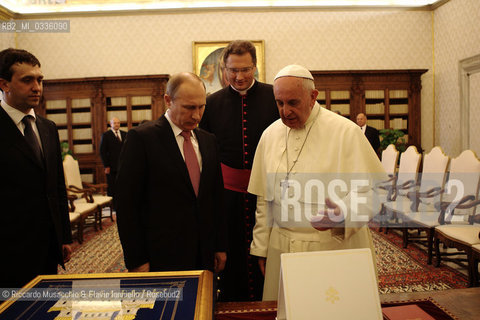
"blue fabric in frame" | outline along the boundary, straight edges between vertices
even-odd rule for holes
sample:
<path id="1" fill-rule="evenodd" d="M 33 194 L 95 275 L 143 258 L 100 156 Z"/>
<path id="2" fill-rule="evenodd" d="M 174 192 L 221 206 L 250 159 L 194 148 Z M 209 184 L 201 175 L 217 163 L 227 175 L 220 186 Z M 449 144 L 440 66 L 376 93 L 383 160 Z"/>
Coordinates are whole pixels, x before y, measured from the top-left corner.
<path id="1" fill-rule="evenodd" d="M 144 288 L 161 290 L 164 288 L 176 288 L 181 287 L 182 291 L 182 296 L 178 301 L 174 300 L 155 300 L 153 309 L 147 308 L 140 308 L 136 313 L 135 319 L 171 319 L 173 314 L 175 319 L 194 319 L 199 280 L 198 276 L 184 276 L 182 277 L 154 277 L 120 278 L 120 289 Z M 49 309 L 57 303 L 58 299 L 50 299 L 42 297 L 32 301 L 16 301 L 0 314 L 0 319 L 55 319 L 60 313 L 60 311 L 53 311 L 49 312 Z M 31 289 L 39 289 L 48 288 L 53 291 L 55 288 L 72 289 L 72 280 L 49 280 L 43 279 Z M 119 312 L 112 312 L 112 319 L 114 319 Z M 100 283 L 103 278 L 94 279 Z M 86 278 L 78 280 L 92 280 L 92 278 Z M 81 315 L 77 311 L 75 319 Z M 104 280 L 109 280 L 113 278 L 107 278 Z"/>

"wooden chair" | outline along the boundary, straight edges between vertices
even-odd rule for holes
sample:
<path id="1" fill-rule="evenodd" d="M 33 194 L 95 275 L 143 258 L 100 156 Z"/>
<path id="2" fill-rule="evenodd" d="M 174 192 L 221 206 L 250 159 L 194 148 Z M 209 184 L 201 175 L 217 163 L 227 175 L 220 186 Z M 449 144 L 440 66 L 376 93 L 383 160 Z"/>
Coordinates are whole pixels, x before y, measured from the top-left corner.
<path id="1" fill-rule="evenodd" d="M 380 217 L 380 228 L 385 227 L 385 233 L 387 233 L 388 229 L 391 224 L 398 224 L 398 218 L 393 214 L 394 212 L 386 210 L 386 204 L 392 201 L 395 201 L 398 195 L 405 195 L 410 191 L 414 190 L 418 180 L 418 172 L 421 160 L 421 154 L 419 154 L 415 146 L 410 146 L 400 157 L 400 163 L 398 173 L 390 179 L 375 186 L 376 195 L 379 197 L 379 201 L 382 203 L 379 215 Z"/>
<path id="2" fill-rule="evenodd" d="M 434 238 L 436 258 L 436 267 L 440 265 L 442 259 L 450 261 L 467 268 L 468 272 L 468 282 L 469 286 L 473 286 L 477 285 L 478 275 L 478 256 L 474 250 L 475 246 L 480 246 L 480 214 L 468 215 L 468 221 L 464 222 L 467 224 L 451 224 L 447 215 L 455 216 L 455 212 L 464 209 L 472 209 L 480 204 L 480 200 L 475 200 L 473 196 L 468 196 L 468 200 L 452 209 L 444 204 L 440 217 L 440 222 L 446 223 L 435 228 Z M 441 242 L 448 248 L 453 248 L 457 250 L 453 251 L 446 250 L 441 253 L 440 246 Z M 466 254 L 466 259 L 461 256 L 462 253 Z M 476 263 L 474 258 L 477 257 Z M 454 259 L 450 257 L 455 256 Z M 466 260 L 467 265 L 464 264 Z"/>
<path id="3" fill-rule="evenodd" d="M 71 155 L 66 155 L 63 164 L 67 189 L 68 193 L 72 195 L 81 196 L 75 201 L 75 205 L 82 203 L 95 203 L 99 208 L 98 216 L 95 218 L 101 230 L 102 226 L 101 221 L 103 208 L 110 208 L 110 217 L 113 222 L 113 204 L 112 197 L 98 193 L 99 191 L 104 192 L 107 184 L 91 184 L 82 182 L 78 161 L 74 159 Z"/>
<path id="4" fill-rule="evenodd" d="M 434 237 L 435 227 L 444 224 L 441 218 L 442 208 L 446 210 L 450 210 L 472 199 L 476 199 L 478 194 L 478 184 L 480 180 L 480 162 L 471 150 L 466 150 L 457 157 L 451 160 L 447 183 L 441 193 L 441 201 L 434 204 L 427 204 L 423 208 L 419 206 L 418 211 L 413 211 L 403 216 L 404 228 L 410 229 L 414 228 L 422 231 L 426 233 L 427 245 L 427 263 L 431 264 L 433 259 Z M 452 220 L 457 224 L 467 224 L 468 217 L 471 213 L 473 209 L 458 209 Z M 433 193 L 423 198 L 433 197 Z"/>
<path id="5" fill-rule="evenodd" d="M 74 195 L 68 195 L 69 203 L 69 213 L 70 221 L 72 228 L 72 232 L 77 226 L 77 239 L 80 244 L 83 243 L 83 233 L 85 222 L 88 216 L 92 215 L 95 217 L 100 209 L 97 204 L 91 203 L 78 203 L 75 205 L 74 200 L 78 198 Z"/>
<path id="6" fill-rule="evenodd" d="M 473 286 L 479 286 L 480 284 L 480 276 L 478 266 L 479 266 L 480 256 L 480 244 L 476 244 L 472 246 L 472 253 L 469 262 L 472 268 Z M 479 236 L 480 238 L 480 233 Z"/>
<path id="7" fill-rule="evenodd" d="M 429 153 L 424 156 L 422 171 L 420 175 L 419 183 L 414 190 L 409 192 L 405 195 L 397 197 L 395 201 L 385 203 L 385 210 L 392 212 L 402 221 L 401 230 L 403 237 L 403 247 L 406 248 L 409 240 L 427 240 L 428 237 L 424 236 L 423 231 L 429 232 L 422 225 L 415 222 L 418 218 L 420 212 L 439 212 L 435 207 L 435 203 L 440 203 L 446 179 L 448 166 L 450 159 L 438 145 L 432 149 Z M 410 235 L 410 229 L 417 229 L 417 236 Z"/>

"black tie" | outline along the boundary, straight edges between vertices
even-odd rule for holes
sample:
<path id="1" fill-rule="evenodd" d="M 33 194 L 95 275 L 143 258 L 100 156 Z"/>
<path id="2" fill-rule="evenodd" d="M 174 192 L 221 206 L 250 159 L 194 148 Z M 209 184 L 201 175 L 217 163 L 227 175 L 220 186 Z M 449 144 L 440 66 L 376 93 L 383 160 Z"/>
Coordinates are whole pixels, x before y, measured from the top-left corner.
<path id="1" fill-rule="evenodd" d="M 29 115 L 26 115 L 22 120 L 23 124 L 25 125 L 24 134 L 25 138 L 27 142 L 30 146 L 40 164 L 44 163 L 43 162 L 43 157 L 39 142 L 35 133 L 32 128 L 31 119 L 34 120 L 33 116 Z"/>

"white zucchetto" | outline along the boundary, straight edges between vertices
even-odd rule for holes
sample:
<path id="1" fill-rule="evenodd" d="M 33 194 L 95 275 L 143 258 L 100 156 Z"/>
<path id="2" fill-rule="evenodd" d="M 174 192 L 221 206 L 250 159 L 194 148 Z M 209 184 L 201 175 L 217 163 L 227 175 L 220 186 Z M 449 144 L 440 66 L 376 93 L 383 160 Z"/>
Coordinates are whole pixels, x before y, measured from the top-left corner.
<path id="1" fill-rule="evenodd" d="M 309 71 L 309 70 L 302 66 L 298 65 L 288 65 L 280 70 L 277 74 L 274 79 L 275 80 L 281 77 L 292 77 L 303 78 L 307 79 L 314 80 L 313 76 L 312 75 Z"/>

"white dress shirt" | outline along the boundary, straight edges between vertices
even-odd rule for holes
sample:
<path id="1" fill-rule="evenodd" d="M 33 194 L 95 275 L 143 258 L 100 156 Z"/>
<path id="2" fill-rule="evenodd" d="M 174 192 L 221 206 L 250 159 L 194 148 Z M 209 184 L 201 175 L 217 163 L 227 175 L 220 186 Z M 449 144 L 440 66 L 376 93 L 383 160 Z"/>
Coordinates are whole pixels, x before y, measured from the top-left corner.
<path id="1" fill-rule="evenodd" d="M 23 118 L 27 115 L 31 115 L 34 119 L 34 121 L 31 121 L 32 127 L 35 134 L 39 143 L 40 147 L 43 153 L 43 149 L 40 137 L 37 126 L 36 125 L 36 116 L 33 108 L 26 114 L 12 107 L 2 100 L 0 103 L 1 106 L 10 117 L 17 127 L 23 136 L 25 127 L 24 123 L 22 122 Z"/>
<path id="2" fill-rule="evenodd" d="M 185 160 L 185 158 L 183 148 L 184 138 L 180 135 L 183 130 L 173 123 L 169 115 L 169 109 L 165 114 L 165 116 L 169 123 L 174 133 L 174 135 L 180 151 L 184 160 Z M 191 140 L 199 165 L 200 169 L 200 173 L 202 170 L 202 159 L 201 154 L 199 149 L 199 145 L 194 132 L 192 129 L 191 134 Z"/>
<path id="3" fill-rule="evenodd" d="M 120 134 L 120 129 L 118 130 L 114 130 L 112 127 L 111 129 L 112 131 L 117 138 L 121 141 L 122 141 L 121 132 Z"/>

